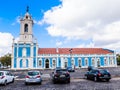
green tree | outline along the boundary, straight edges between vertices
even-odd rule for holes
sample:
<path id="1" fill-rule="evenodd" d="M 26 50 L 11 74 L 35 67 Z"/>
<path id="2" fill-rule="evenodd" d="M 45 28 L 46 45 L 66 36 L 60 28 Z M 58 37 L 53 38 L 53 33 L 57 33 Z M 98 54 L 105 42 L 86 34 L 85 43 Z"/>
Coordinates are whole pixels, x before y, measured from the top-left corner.
<path id="1" fill-rule="evenodd" d="M 117 64 L 120 65 L 120 54 L 117 54 Z"/>
<path id="2" fill-rule="evenodd" d="M 7 54 L 7 55 L 1 57 L 0 60 L 0 61 L 3 66 L 7 66 L 7 68 L 10 64 L 11 67 L 11 54 Z"/>

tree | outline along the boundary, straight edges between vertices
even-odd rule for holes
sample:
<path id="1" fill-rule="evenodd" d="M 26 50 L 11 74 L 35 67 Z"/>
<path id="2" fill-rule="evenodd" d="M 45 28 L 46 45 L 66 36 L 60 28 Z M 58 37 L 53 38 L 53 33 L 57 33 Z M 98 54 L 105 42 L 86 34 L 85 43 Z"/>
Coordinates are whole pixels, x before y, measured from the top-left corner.
<path id="1" fill-rule="evenodd" d="M 120 65 L 120 54 L 117 54 L 117 64 Z"/>
<path id="2" fill-rule="evenodd" d="M 10 64 L 11 67 L 11 54 L 7 54 L 7 55 L 1 57 L 0 60 L 0 61 L 3 66 L 7 66 L 7 68 Z"/>

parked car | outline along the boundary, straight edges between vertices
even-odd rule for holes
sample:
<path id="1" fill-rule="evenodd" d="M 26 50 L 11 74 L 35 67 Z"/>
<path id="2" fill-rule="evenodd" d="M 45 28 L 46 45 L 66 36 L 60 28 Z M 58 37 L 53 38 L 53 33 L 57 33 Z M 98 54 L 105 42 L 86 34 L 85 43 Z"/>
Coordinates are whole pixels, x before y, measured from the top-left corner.
<path id="1" fill-rule="evenodd" d="M 41 84 L 42 82 L 41 72 L 39 71 L 28 71 L 26 76 L 25 77 L 25 85 L 27 85 L 31 83 L 37 83 Z"/>
<path id="2" fill-rule="evenodd" d="M 92 69 L 94 70 L 87 71 L 86 75 L 85 73 L 85 78 L 88 79 L 94 80 L 95 81 L 104 80 L 109 81 L 111 79 L 111 75 L 108 70 L 104 69 Z"/>
<path id="3" fill-rule="evenodd" d="M 71 67 L 67 67 L 68 72 L 75 72 L 75 69 Z"/>
<path id="4" fill-rule="evenodd" d="M 14 76 L 11 72 L 7 71 L 0 71 L 0 84 L 2 84 L 6 86 L 7 84 L 11 82 L 12 84 L 14 81 Z"/>
<path id="5" fill-rule="evenodd" d="M 97 69 L 93 66 L 88 66 L 88 71 L 95 69 Z"/>
<path id="6" fill-rule="evenodd" d="M 65 82 L 70 83 L 70 74 L 67 69 L 56 69 L 54 70 L 56 71 L 52 72 L 52 80 L 54 84 L 58 82 Z"/>

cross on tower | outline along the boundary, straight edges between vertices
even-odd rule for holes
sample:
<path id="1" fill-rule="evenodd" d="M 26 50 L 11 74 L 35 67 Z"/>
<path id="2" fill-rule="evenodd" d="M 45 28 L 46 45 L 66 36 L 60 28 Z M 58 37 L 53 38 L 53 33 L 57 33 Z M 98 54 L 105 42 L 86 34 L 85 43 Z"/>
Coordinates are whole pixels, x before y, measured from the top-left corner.
<path id="1" fill-rule="evenodd" d="M 29 12 L 29 6 L 27 6 L 26 12 Z"/>

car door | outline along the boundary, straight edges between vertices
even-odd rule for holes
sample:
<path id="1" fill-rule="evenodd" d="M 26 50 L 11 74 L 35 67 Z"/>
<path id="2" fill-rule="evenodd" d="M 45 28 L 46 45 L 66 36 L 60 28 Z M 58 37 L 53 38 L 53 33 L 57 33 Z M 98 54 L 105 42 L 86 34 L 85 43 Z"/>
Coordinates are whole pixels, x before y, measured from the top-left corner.
<path id="1" fill-rule="evenodd" d="M 90 78 L 93 79 L 94 79 L 95 73 L 96 71 L 95 70 L 91 70 Z"/>
<path id="2" fill-rule="evenodd" d="M 91 78 L 92 70 L 91 69 L 88 73 L 87 71 L 88 77 L 90 80 Z"/>
<path id="3" fill-rule="evenodd" d="M 9 78 L 11 83 L 14 77 L 12 74 L 12 73 L 9 72 Z"/>
<path id="4" fill-rule="evenodd" d="M 9 72 L 4 73 L 6 74 L 6 77 L 7 83 L 11 81 L 10 80 Z"/>

